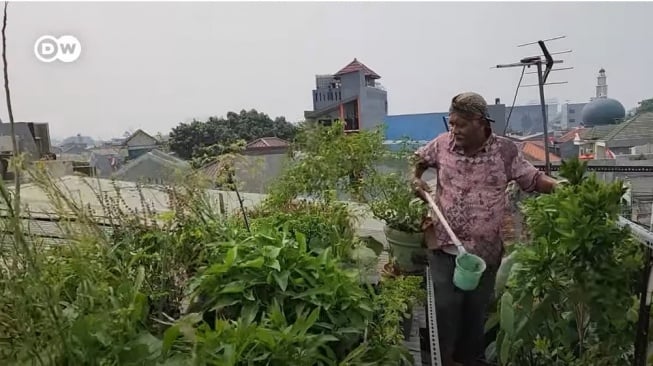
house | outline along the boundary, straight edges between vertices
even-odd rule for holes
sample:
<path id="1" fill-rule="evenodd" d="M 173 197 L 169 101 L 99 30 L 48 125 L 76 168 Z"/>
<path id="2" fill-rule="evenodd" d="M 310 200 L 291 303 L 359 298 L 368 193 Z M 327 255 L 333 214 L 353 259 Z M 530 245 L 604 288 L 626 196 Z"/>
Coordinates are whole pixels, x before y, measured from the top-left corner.
<path id="1" fill-rule="evenodd" d="M 132 182 L 141 182 L 153 184 L 159 184 L 174 183 L 185 171 L 190 169 L 189 163 L 157 149 L 151 149 L 150 151 L 144 152 L 134 159 L 127 162 L 115 173 L 111 176 L 117 179 Z"/>
<path id="2" fill-rule="evenodd" d="M 285 140 L 275 137 L 264 137 L 252 141 L 247 144 L 244 151 L 233 159 L 235 179 L 239 184 L 238 188 L 244 192 L 255 193 L 265 193 L 271 183 L 279 177 L 290 158 L 289 152 L 290 148 L 290 144 Z M 225 160 L 218 158 L 201 168 L 202 173 L 209 179 L 213 181 L 222 179 L 226 179 L 222 170 L 225 166 Z"/>
<path id="3" fill-rule="evenodd" d="M 575 143 L 576 137 L 583 133 L 586 129 L 582 127 L 576 127 L 578 128 L 573 128 L 565 132 L 560 136 L 554 137 L 552 151 L 563 159 L 567 159 L 580 156 L 580 147 Z"/>
<path id="4" fill-rule="evenodd" d="M 96 176 L 102 178 L 108 178 L 122 167 L 126 159 L 127 150 L 119 148 L 96 148 L 90 150 L 89 163 L 90 166 L 95 169 Z"/>
<path id="5" fill-rule="evenodd" d="M 285 140 L 281 139 L 277 137 L 264 137 L 252 141 L 247 144 L 245 148 L 244 154 L 250 155 L 267 154 L 271 154 L 280 153 L 285 154 L 288 150 L 290 146 L 289 142 Z"/>
<path id="6" fill-rule="evenodd" d="M 130 136 L 124 140 L 123 144 L 127 150 L 127 159 L 130 160 L 135 159 L 144 154 L 151 151 L 156 148 L 159 144 L 158 140 L 152 136 L 140 129 L 139 129 Z"/>
<path id="7" fill-rule="evenodd" d="M 608 125 L 598 125 L 586 130 L 577 137 L 576 143 L 580 148 L 581 156 L 597 159 L 614 158 L 615 155 L 631 154 L 634 147 L 653 143 L 653 112 L 649 112 L 636 115 L 623 123 Z"/>
<path id="8" fill-rule="evenodd" d="M 544 141 L 524 141 L 517 143 L 521 150 L 524 157 L 530 162 L 534 164 L 544 164 L 546 160 L 545 154 Z M 549 152 L 549 161 L 552 163 L 561 161 L 561 158 L 557 155 L 555 153 Z"/>
<path id="9" fill-rule="evenodd" d="M 347 131 L 357 131 L 363 129 L 371 129 L 383 123 L 388 111 L 387 92 L 377 81 L 381 76 L 356 59 L 334 74 L 316 75 L 316 89 L 312 91 L 313 110 L 305 112 L 305 118 L 326 125 L 331 125 L 335 120 L 345 121 Z"/>

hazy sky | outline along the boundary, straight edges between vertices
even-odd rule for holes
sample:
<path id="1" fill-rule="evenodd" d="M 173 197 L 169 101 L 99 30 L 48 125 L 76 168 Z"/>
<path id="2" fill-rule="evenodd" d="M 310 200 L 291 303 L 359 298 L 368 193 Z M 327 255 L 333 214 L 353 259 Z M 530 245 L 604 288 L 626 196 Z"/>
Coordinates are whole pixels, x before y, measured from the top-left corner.
<path id="1" fill-rule="evenodd" d="M 180 122 L 252 108 L 294 121 L 302 119 L 304 110 L 311 110 L 315 74 L 334 73 L 356 57 L 382 76 L 381 83 L 387 88 L 390 114 L 419 113 L 445 111 L 453 94 L 467 90 L 478 91 L 491 103 L 495 97 L 510 105 L 521 69 L 489 69 L 496 64 L 516 62 L 524 56 L 540 54 L 536 45 L 517 49 L 518 44 L 565 34 L 567 39 L 549 43 L 552 51 L 571 49 L 575 52 L 559 56 L 576 69 L 553 73 L 549 80 L 570 82 L 546 88 L 547 97 L 581 103 L 593 96 L 598 68 L 605 67 L 608 76 L 609 96 L 620 100 L 628 110 L 642 99 L 653 97 L 653 51 L 651 47 L 653 3 L 270 3 L 10 3 L 8 11 L 8 59 L 15 120 L 49 122 L 52 137 L 64 137 L 78 133 L 103 138 L 122 135 L 125 130 L 141 128 L 152 133 L 167 132 Z M 33 49 L 35 41 L 44 34 L 70 34 L 78 37 L 84 50 L 75 63 L 42 63 L 36 59 Z M 517 103 L 538 99 L 536 87 L 521 89 Z M 3 89 L 1 118 L 8 121 Z M 536 83 L 536 75 L 526 75 L 524 84 Z"/>

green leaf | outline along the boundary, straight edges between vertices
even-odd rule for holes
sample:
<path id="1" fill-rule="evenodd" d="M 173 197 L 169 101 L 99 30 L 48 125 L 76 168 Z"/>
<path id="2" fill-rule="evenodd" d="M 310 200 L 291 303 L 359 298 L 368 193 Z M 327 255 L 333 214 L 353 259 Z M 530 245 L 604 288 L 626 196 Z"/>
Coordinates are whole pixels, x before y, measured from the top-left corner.
<path id="1" fill-rule="evenodd" d="M 500 357 L 500 361 L 501 365 L 506 365 L 508 361 L 510 356 L 511 344 L 511 340 L 509 336 L 505 336 L 501 344 Z"/>
<path id="2" fill-rule="evenodd" d="M 254 259 L 243 263 L 241 266 L 247 268 L 255 268 L 259 269 L 262 268 L 265 262 L 265 260 L 263 257 L 259 257 L 259 258 Z"/>
<path id="3" fill-rule="evenodd" d="M 228 251 L 225 258 L 225 264 L 229 267 L 231 267 L 234 263 L 237 257 L 237 253 L 238 249 L 235 245 L 228 250 Z"/>
<path id="4" fill-rule="evenodd" d="M 273 272 L 272 275 L 280 289 L 285 292 L 287 288 L 289 275 L 290 274 L 288 271 L 284 271 L 280 273 L 277 272 Z"/>
<path id="5" fill-rule="evenodd" d="M 501 329 L 505 331 L 508 337 L 512 337 L 514 333 L 514 319 L 513 300 L 512 296 L 509 292 L 505 292 L 501 298 L 500 311 L 500 323 Z"/>

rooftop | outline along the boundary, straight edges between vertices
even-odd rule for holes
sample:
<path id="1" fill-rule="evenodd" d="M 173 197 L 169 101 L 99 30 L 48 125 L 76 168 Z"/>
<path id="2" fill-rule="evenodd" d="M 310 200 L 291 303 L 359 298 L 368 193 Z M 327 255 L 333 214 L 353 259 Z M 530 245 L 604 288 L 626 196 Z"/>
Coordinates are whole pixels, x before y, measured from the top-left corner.
<path id="1" fill-rule="evenodd" d="M 265 137 L 254 140 L 248 143 L 246 147 L 248 149 L 256 149 L 273 148 L 288 147 L 289 145 L 288 141 L 282 139 L 277 137 L 271 136 L 273 137 Z"/>
<path id="2" fill-rule="evenodd" d="M 536 162 L 545 162 L 545 150 L 543 141 L 525 141 L 519 144 L 523 154 L 528 160 Z M 553 153 L 549 152 L 549 158 L 550 162 L 558 162 L 562 159 L 557 155 Z"/>
<path id="3" fill-rule="evenodd" d="M 355 58 L 354 60 L 335 74 L 333 76 L 339 76 L 350 73 L 359 71 L 363 71 L 365 77 L 369 77 L 373 79 L 378 79 L 382 78 L 379 75 L 362 63 Z"/>

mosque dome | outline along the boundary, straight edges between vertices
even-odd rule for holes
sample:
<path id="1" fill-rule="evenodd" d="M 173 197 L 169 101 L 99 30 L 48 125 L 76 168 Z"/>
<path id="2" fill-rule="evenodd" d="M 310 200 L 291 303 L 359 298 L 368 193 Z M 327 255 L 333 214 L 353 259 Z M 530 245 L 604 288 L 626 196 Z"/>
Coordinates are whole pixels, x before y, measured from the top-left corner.
<path id="1" fill-rule="evenodd" d="M 583 108 L 581 116 L 583 124 L 588 127 L 602 125 L 614 124 L 625 117 L 626 112 L 624 106 L 617 100 L 609 98 L 597 98 L 589 103 Z"/>

